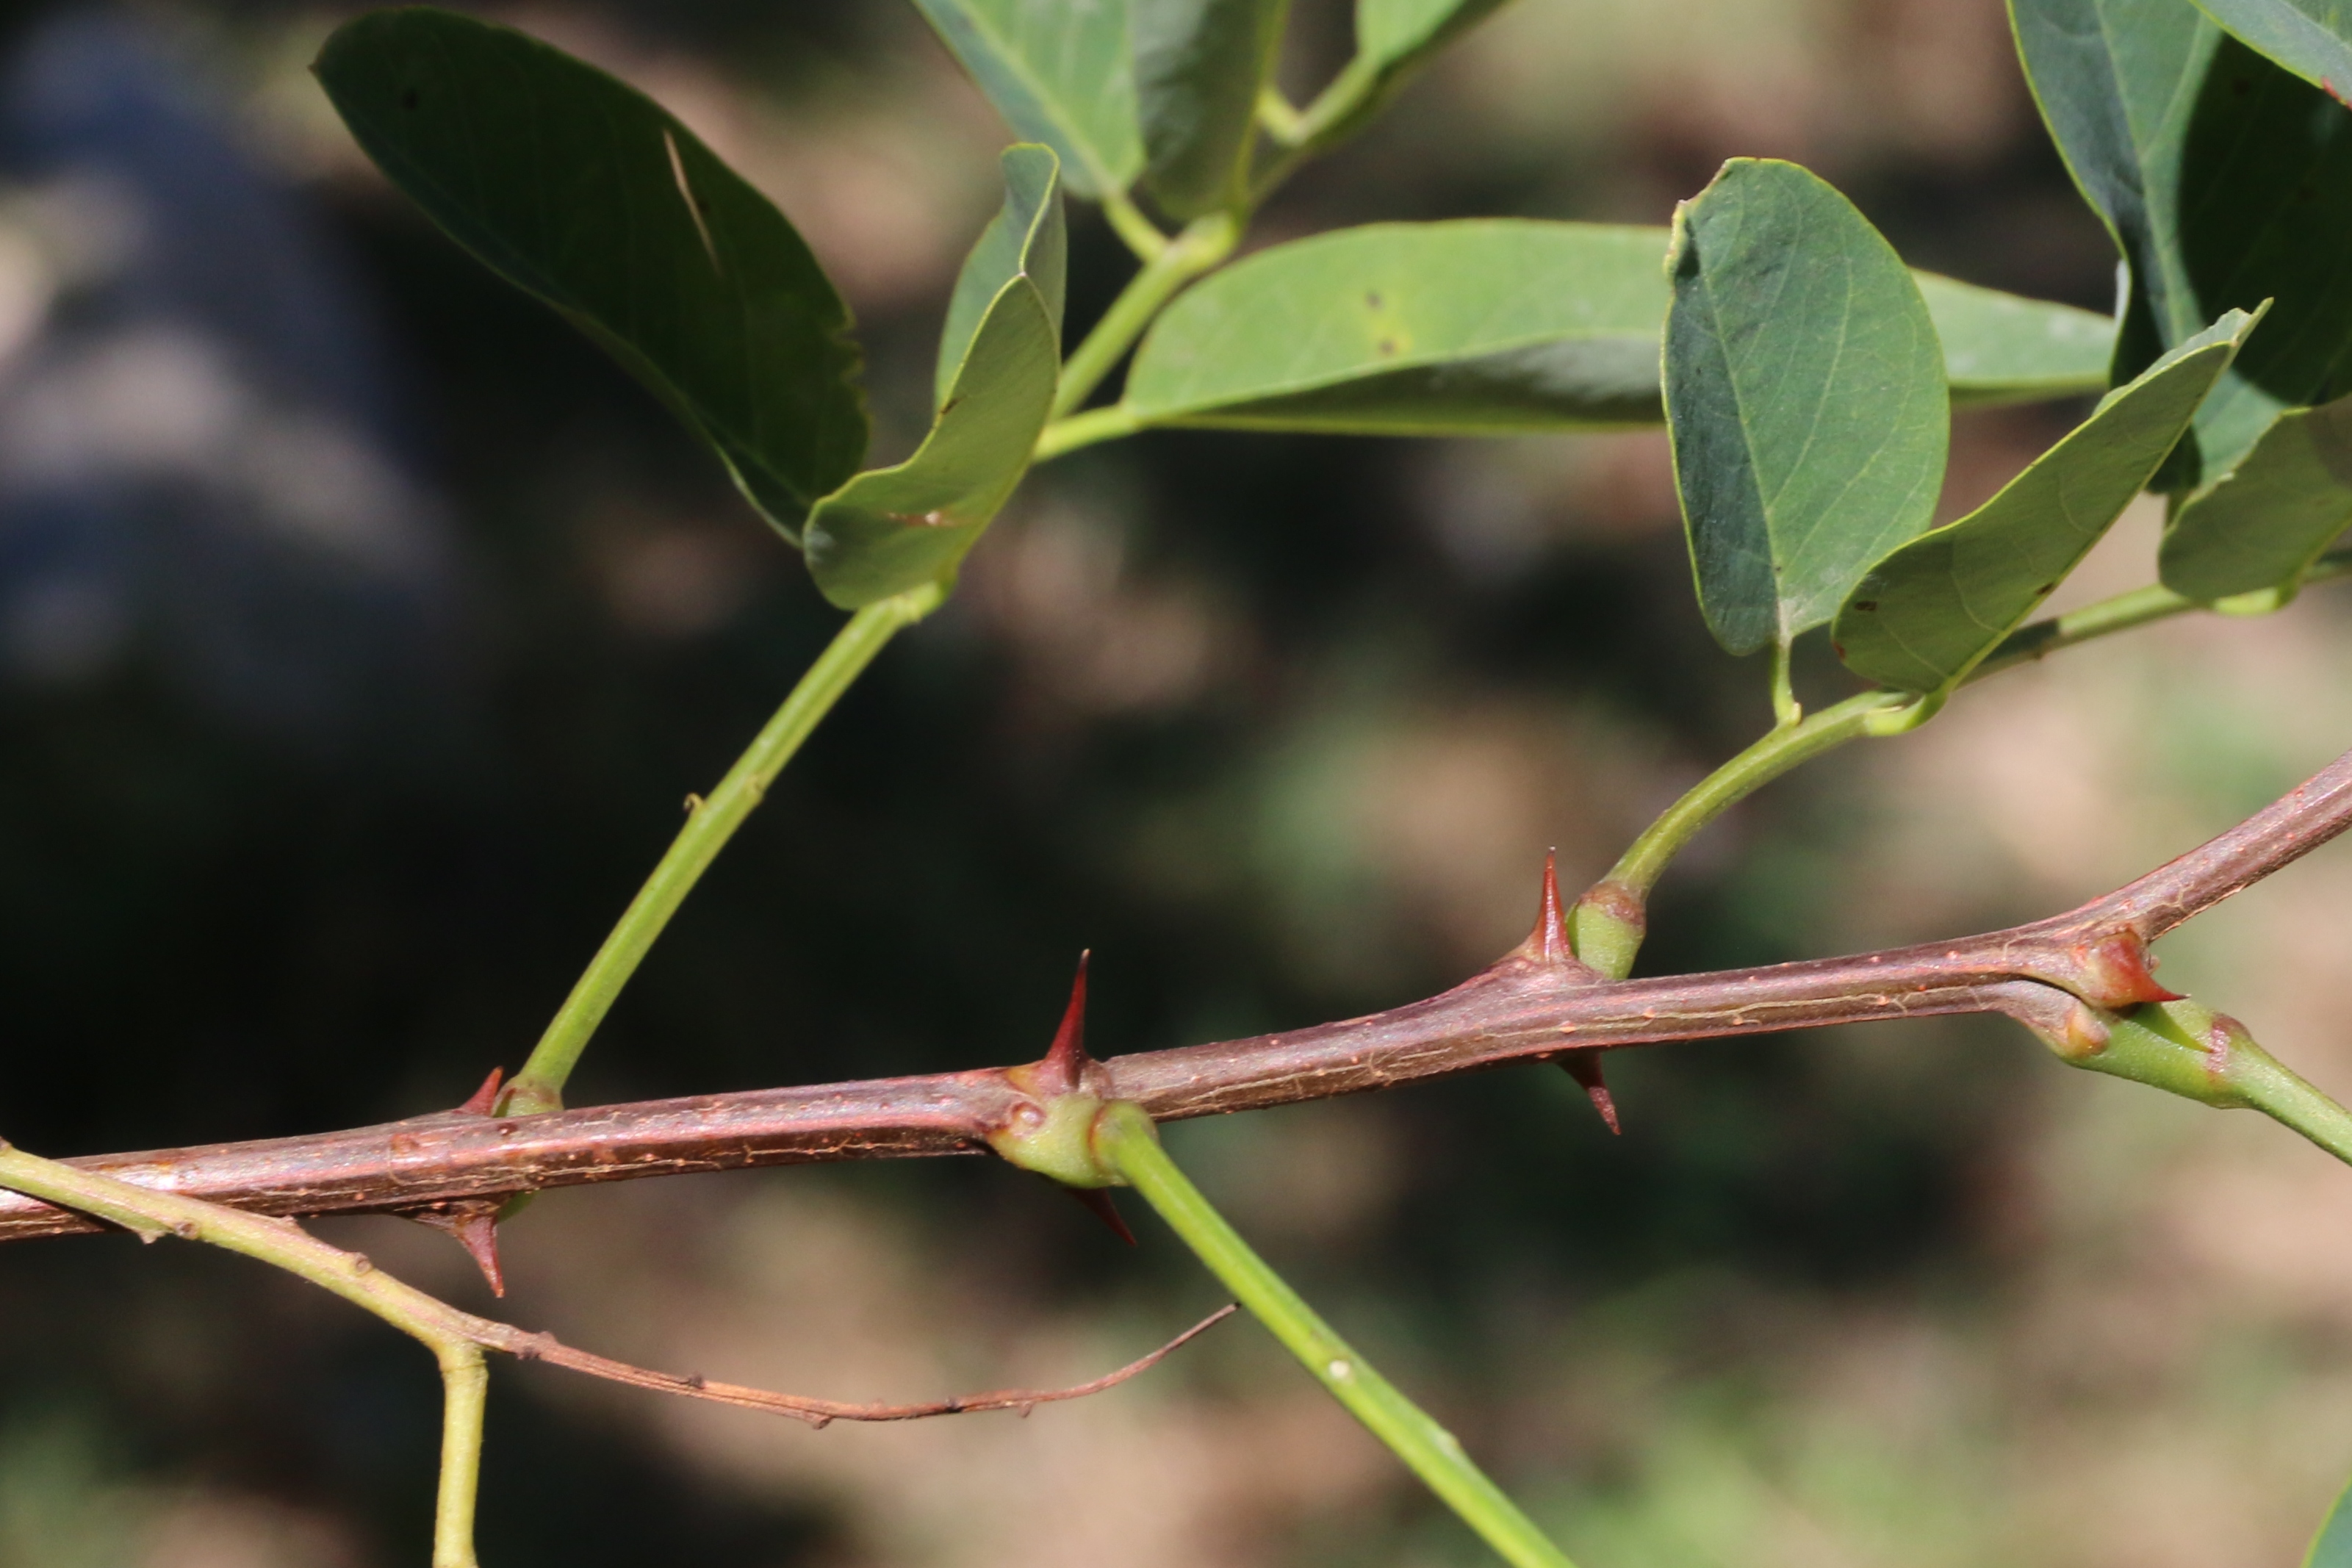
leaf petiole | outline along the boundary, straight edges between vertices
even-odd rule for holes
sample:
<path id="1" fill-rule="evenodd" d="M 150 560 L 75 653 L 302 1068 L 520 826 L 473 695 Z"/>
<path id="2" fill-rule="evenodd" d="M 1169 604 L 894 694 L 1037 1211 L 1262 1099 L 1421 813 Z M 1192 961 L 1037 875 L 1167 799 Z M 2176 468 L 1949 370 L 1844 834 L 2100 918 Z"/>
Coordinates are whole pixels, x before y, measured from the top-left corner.
<path id="1" fill-rule="evenodd" d="M 1456 1438 L 1398 1391 L 1258 1257 L 1180 1170 L 1163 1149 L 1150 1118 L 1131 1101 L 1106 1105 L 1095 1124 L 1093 1141 L 1097 1156 L 1142 1196 L 1206 1266 L 1340 1404 L 1401 1459 L 1513 1568 L 1575 1568 L 1568 1559 L 1492 1480 L 1469 1459 Z"/>
<path id="2" fill-rule="evenodd" d="M 774 779 L 829 710 L 897 633 L 924 618 L 944 600 L 945 589 L 934 583 L 877 602 L 854 614 L 709 795 L 689 803 L 688 821 L 604 942 L 507 1090 L 500 1110 L 517 1115 L 562 1109 L 562 1089 L 589 1039 L 661 932 L 709 865 L 761 801 Z"/>

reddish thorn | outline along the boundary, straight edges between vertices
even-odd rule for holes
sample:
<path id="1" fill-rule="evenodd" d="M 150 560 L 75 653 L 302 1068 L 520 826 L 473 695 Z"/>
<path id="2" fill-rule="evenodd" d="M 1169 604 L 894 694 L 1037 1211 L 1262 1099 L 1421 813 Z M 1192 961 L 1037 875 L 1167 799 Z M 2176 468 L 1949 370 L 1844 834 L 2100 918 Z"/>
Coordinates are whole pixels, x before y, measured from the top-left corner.
<path id="1" fill-rule="evenodd" d="M 1081 953 L 1068 1004 L 1048 1053 L 1039 1065 L 1040 1084 L 1050 1092 L 1074 1093 L 1078 1087 L 1083 1070 L 1088 1060 L 1084 1043 L 1084 1032 L 1089 951 Z"/>
<path id="2" fill-rule="evenodd" d="M 1622 1135 L 1622 1126 L 1610 1091 L 1604 1081 L 1601 1051 L 1579 1051 L 1552 1058 L 1554 1061 L 1583 1088 L 1590 1100 L 1613 1135 Z"/>
<path id="3" fill-rule="evenodd" d="M 505 1289 L 496 1227 L 501 1205 L 498 1200 L 472 1200 L 436 1209 L 412 1211 L 407 1217 L 454 1237 L 474 1261 L 496 1296 L 503 1297 Z"/>
<path id="4" fill-rule="evenodd" d="M 2182 995 L 2165 987 L 2153 975 L 2153 960 L 2144 941 L 2136 932 L 2123 931 L 2074 951 L 2083 970 L 2083 998 L 2111 1011 L 2133 1005 L 2179 1000 Z"/>
<path id="5" fill-rule="evenodd" d="M 496 1296 L 503 1298 L 505 1290 L 497 1232 L 497 1218 L 494 1211 L 467 1215 L 457 1220 L 450 1232 L 473 1259 Z"/>
<path id="6" fill-rule="evenodd" d="M 1117 1236 L 1131 1247 L 1137 1245 L 1136 1238 L 1121 1215 L 1108 1189 L 1065 1187 L 1062 1189 L 1099 1219 Z"/>
<path id="7" fill-rule="evenodd" d="M 1566 928 L 1557 879 L 1556 850 L 1548 849 L 1544 867 L 1538 919 L 1528 944 L 1531 954 L 1546 963 L 1560 963 L 1573 957 Z"/>
<path id="8" fill-rule="evenodd" d="M 503 1077 L 503 1068 L 494 1068 L 478 1090 L 457 1109 L 458 1113 L 486 1116 L 492 1114 Z"/>

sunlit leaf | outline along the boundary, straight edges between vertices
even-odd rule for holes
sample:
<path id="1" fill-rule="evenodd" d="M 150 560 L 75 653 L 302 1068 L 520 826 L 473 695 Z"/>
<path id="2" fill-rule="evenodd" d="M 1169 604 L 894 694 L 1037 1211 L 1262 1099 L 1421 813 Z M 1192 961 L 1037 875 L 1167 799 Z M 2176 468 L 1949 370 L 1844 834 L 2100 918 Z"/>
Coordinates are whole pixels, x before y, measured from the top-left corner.
<path id="1" fill-rule="evenodd" d="M 917 4 L 1021 139 L 1050 145 L 1062 160 L 1062 180 L 1069 191 L 1087 198 L 1126 189 L 1140 172 L 1145 159 L 1137 110 L 1128 0 L 915 0 Z"/>
<path id="2" fill-rule="evenodd" d="M 2188 499 L 2168 523 L 2158 557 L 2163 584 L 2189 598 L 2207 601 L 2272 588 L 2293 589 L 2314 561 L 2352 521 L 2352 397 L 2308 409 L 2289 411 L 2277 418 L 2237 467 Z"/>
<path id="3" fill-rule="evenodd" d="M 2227 35 L 2187 0 L 2011 0 L 2022 58 L 2049 125 L 2084 194 L 2108 224 L 2129 264 L 2133 290 L 2116 360 L 2117 379 L 2127 378 L 2226 310 L 2273 301 L 2265 329 L 2231 367 L 2158 482 L 2171 490 L 2216 480 L 2247 453 L 2280 412 L 2352 394 L 2352 112 Z"/>
<path id="4" fill-rule="evenodd" d="M 1702 608 L 1717 639 L 1734 654 L 1788 641 L 1829 618 L 1874 562 L 1928 527 L 1945 465 L 1948 416 L 1944 367 L 1933 324 L 1916 287 L 1885 239 L 1832 187 L 1794 163 L 1736 159 L 1677 213 L 1664 354 L 1665 399 L 1676 474 Z"/>
<path id="5" fill-rule="evenodd" d="M 1005 204 L 966 262 L 958 285 L 956 311 L 978 317 L 968 329 L 952 311 L 941 348 L 947 383 L 932 428 L 917 452 L 902 465 L 860 474 L 819 503 L 810 518 L 805 544 L 812 574 L 828 600 L 851 609 L 950 575 L 1019 483 L 1049 412 L 1058 376 L 1065 245 L 1054 154 L 1043 146 L 1015 146 L 1004 153 Z M 993 289 L 975 313 L 964 302 L 983 289 Z"/>
<path id="6" fill-rule="evenodd" d="M 1276 247 L 1223 270 L 1178 299 L 1147 336 L 1127 382 L 1123 405 L 1142 423 L 1366 434 L 1478 435 L 1616 427 L 1662 419 L 1658 343 L 1671 291 L 1662 268 L 1666 229 L 1516 220 L 1369 225 Z M 2083 394 L 2104 388 L 2114 330 L 2105 317 L 1920 274 L 1915 275 L 1946 347 L 1955 402 L 1979 403 Z"/>
<path id="7" fill-rule="evenodd" d="M 2105 400 L 2091 416 L 1975 511 L 1895 549 L 1852 592 L 1834 620 L 1833 636 L 1842 659 L 1860 676 L 1898 688 L 1925 692 L 1949 688 L 1986 656 L 2066 577 L 2152 477 L 2254 324 L 2255 318 L 2235 310 Z"/>
<path id="8" fill-rule="evenodd" d="M 846 309 L 798 235 L 776 208 L 662 109 L 625 84 L 521 33 L 440 10 L 415 8 L 373 13 L 343 26 L 330 38 L 315 68 L 324 89 L 362 147 L 437 224 L 486 264 L 555 308 L 639 376 L 720 456 L 745 493 L 786 536 L 796 538 L 810 504 L 856 468 L 868 436 Z"/>
<path id="9" fill-rule="evenodd" d="M 1146 184 L 1158 205 L 1175 217 L 1191 217 L 1224 207 L 1233 201 L 1244 178 L 1261 89 L 1271 70 L 1288 0 L 1135 0 L 1132 19 L 1136 102 L 1146 154 Z"/>
<path id="10" fill-rule="evenodd" d="M 1036 286 L 1059 331 L 1064 305 L 1066 248 L 1066 229 L 1055 155 L 1045 146 L 1023 144 L 1007 149 L 999 159 L 1006 190 L 1003 204 L 967 258 L 960 272 L 942 333 L 935 374 L 936 404 L 945 405 L 975 333 L 991 303 L 1014 276 L 1026 275 Z"/>

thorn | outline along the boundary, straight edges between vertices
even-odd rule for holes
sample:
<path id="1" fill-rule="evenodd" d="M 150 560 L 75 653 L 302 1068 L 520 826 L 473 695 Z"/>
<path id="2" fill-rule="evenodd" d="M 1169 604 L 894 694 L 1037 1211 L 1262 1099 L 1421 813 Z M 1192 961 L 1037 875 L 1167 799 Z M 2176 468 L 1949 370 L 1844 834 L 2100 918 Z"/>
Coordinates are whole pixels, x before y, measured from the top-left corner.
<path id="1" fill-rule="evenodd" d="M 1601 1051 L 1582 1050 L 1555 1057 L 1550 1058 L 1580 1085 L 1612 1134 L 1622 1136 L 1622 1127 L 1612 1097 L 1604 1080 Z"/>
<path id="2" fill-rule="evenodd" d="M 499 1200 L 472 1200 L 409 1213 L 407 1217 L 453 1237 L 475 1262 L 495 1295 L 503 1298 L 505 1289 L 497 1234 L 498 1216 L 502 1205 Z"/>
<path id="3" fill-rule="evenodd" d="M 1084 1040 L 1088 963 L 1091 950 L 1081 952 L 1067 1006 L 1048 1052 L 1038 1065 L 1039 1086 L 1050 1093 L 1073 1093 L 1078 1089 L 1085 1067 L 1088 1064 Z"/>
<path id="4" fill-rule="evenodd" d="M 1556 849 L 1548 849 L 1544 867 L 1539 911 L 1536 926 L 1528 942 L 1528 955 L 1547 963 L 1559 963 L 1573 959 L 1557 882 Z"/>
<path id="5" fill-rule="evenodd" d="M 503 1078 L 503 1068 L 492 1068 L 488 1076 L 478 1090 L 457 1109 L 458 1113 L 488 1116 L 492 1114 Z"/>
<path id="6" fill-rule="evenodd" d="M 2145 942 L 2135 932 L 2125 931 L 2075 950 L 2084 983 L 2079 993 L 2084 999 L 2112 1011 L 2137 1004 L 2182 1000 L 2181 994 L 2167 989 L 2153 976 L 2154 960 Z"/>
<path id="7" fill-rule="evenodd" d="M 1066 1186 L 1061 1189 L 1098 1218 L 1117 1236 L 1131 1247 L 1138 1245 L 1136 1238 L 1123 1218 L 1108 1189 L 1070 1187 Z"/>

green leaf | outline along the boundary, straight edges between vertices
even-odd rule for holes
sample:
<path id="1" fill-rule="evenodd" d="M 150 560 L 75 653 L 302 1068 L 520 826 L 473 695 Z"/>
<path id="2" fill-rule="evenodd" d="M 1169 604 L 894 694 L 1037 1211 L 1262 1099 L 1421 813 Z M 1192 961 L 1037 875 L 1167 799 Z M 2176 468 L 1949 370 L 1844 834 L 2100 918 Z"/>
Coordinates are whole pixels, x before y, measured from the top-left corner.
<path id="1" fill-rule="evenodd" d="M 1498 7 L 1504 0 L 1356 0 L 1355 34 L 1358 57 L 1386 77 L 1407 71 Z"/>
<path id="2" fill-rule="evenodd" d="M 318 78 L 361 146 L 441 227 L 488 266 L 557 310 L 645 381 L 723 460 L 741 489 L 781 531 L 795 540 L 810 504 L 856 468 L 868 437 L 848 311 L 797 234 L 778 210 L 653 101 L 615 79 L 517 31 L 436 9 L 373 12 L 336 30 L 317 60 Z"/>
<path id="3" fill-rule="evenodd" d="M 2352 521 L 2352 397 L 2281 415 L 2234 469 L 2191 495 L 2168 523 L 2158 557 L 2162 584 L 2189 598 L 2206 602 L 2274 587 L 2290 595 L 2315 559 Z"/>
<path id="4" fill-rule="evenodd" d="M 2174 491 L 2219 479 L 2242 458 L 2281 412 L 2352 394 L 2352 289 L 2345 286 L 2346 258 L 2352 255 L 2352 113 L 2223 32 L 2186 0 L 2011 0 L 2021 51 L 2042 111 L 2080 186 L 2111 228 L 2128 264 L 2132 288 L 2115 376 L 2125 380 L 2228 310 L 2273 301 L 2267 330 L 2233 363 L 2158 484 Z"/>
<path id="5" fill-rule="evenodd" d="M 1219 272 L 1176 300 L 1146 337 L 1128 378 L 1122 405 L 1142 424 L 1391 435 L 1481 435 L 1604 428 L 1655 423 L 1662 418 L 1658 342 L 1671 291 L 1659 265 L 1669 237 L 1665 229 L 1499 219 L 1362 226 L 1270 248 Z M 2083 394 L 2104 388 L 2114 329 L 2105 317 L 1920 274 L 1916 275 L 1951 363 L 1953 401 L 1974 404 Z"/>
<path id="6" fill-rule="evenodd" d="M 935 374 L 935 402 L 944 405 L 982 318 L 1005 284 L 1016 276 L 1026 275 L 1035 284 L 1059 332 L 1063 314 L 1066 262 L 1066 224 L 1058 186 L 1058 161 L 1049 147 L 1019 143 L 1002 153 L 1000 163 L 1005 186 L 1004 201 L 965 260 L 957 280 L 943 331 Z"/>
<path id="7" fill-rule="evenodd" d="M 917 4 L 1021 140 L 1049 144 L 1061 158 L 1063 184 L 1074 194 L 1089 198 L 1126 190 L 1144 163 L 1132 67 L 1129 0 L 915 0 Z"/>
<path id="8" fill-rule="evenodd" d="M 1221 271 L 1176 300 L 1146 337 L 1127 381 L 1123 404 L 1147 423 L 1392 434 L 1475 434 L 1654 422 L 1660 416 L 1656 345 L 1668 294 L 1658 266 L 1666 237 L 1661 229 L 1497 220 L 1364 226 L 1277 247 Z"/>
<path id="9" fill-rule="evenodd" d="M 1288 0 L 1139 0 L 1132 16 L 1135 89 L 1147 160 L 1146 184 L 1158 205 L 1174 217 L 1188 218 L 1227 207 L 1239 194 L 1254 134 L 1257 100 L 1271 70 Z"/>
<path id="10" fill-rule="evenodd" d="M 2256 317 L 2234 311 L 2105 399 L 2091 416 L 1975 511 L 1898 547 L 1871 569 L 1837 614 L 1832 633 L 1841 658 L 1860 676 L 1901 689 L 1929 693 L 1950 689 L 2029 616 L 2083 558 L 2156 472 L 2255 323 Z"/>
<path id="11" fill-rule="evenodd" d="M 2094 312 L 1968 284 L 1936 274 L 1915 270 L 1913 276 L 1934 322 L 1943 351 L 1952 401 L 1958 405 L 1979 406 L 2096 394 L 2105 390 L 2116 334 L 2113 319 Z"/>
<path id="12" fill-rule="evenodd" d="M 2302 1568 L 2352 1568 L 2352 1487 L 2348 1487 L 2336 1499 L 2304 1561 Z"/>
<path id="13" fill-rule="evenodd" d="M 2262 54 L 2311 83 L 2336 92 L 2352 87 L 2352 6 L 2342 0 L 2197 0 L 2200 6 L 2234 36 Z"/>
<path id="14" fill-rule="evenodd" d="M 1940 348 L 1921 295 L 1890 246 L 1839 193 L 1808 171 L 1780 161 L 1735 160 L 1676 214 L 1664 360 L 1668 425 L 1701 606 L 1719 643 L 1737 655 L 1793 637 L 1829 618 L 1874 562 L 1929 526 L 1948 450 L 1948 402 Z"/>
<path id="15" fill-rule="evenodd" d="M 1003 155 L 1006 201 L 963 267 L 941 346 L 943 391 L 932 429 L 915 455 L 900 465 L 859 475 L 818 504 L 808 525 L 806 547 L 812 575 L 831 603 L 854 609 L 951 574 L 1020 481 L 1049 413 L 1058 377 L 1065 244 L 1054 153 L 1041 146 L 1014 146 Z"/>

